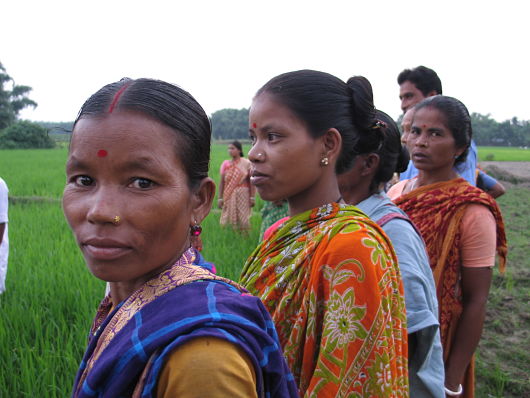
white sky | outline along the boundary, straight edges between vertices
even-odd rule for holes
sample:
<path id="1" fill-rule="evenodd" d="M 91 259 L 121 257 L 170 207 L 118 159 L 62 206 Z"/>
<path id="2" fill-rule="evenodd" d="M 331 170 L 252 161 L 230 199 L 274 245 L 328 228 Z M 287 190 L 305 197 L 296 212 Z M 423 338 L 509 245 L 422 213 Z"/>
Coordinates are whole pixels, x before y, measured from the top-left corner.
<path id="1" fill-rule="evenodd" d="M 529 6 L 527 1 L 425 0 L 324 0 L 210 1 L 200 0 L 174 1 L 100 0 L 83 1 L 37 0 L 3 0 L 0 9 L 0 61 L 17 83 L 34 87 L 30 97 L 40 105 L 34 110 L 24 110 L 21 116 L 32 120 L 55 121 L 72 121 L 85 99 L 103 85 L 125 77 L 152 77 L 176 83 L 191 93 L 209 113 L 224 108 L 248 107 L 255 92 L 270 78 L 284 72 L 305 68 L 326 71 L 345 80 L 352 75 L 365 75 L 373 85 L 376 106 L 396 118 L 400 113 L 396 78 L 401 70 L 422 64 L 435 69 L 442 80 L 444 93 L 462 100 L 471 112 L 490 113 L 498 122 L 516 116 L 520 119 L 530 120 L 528 93 L 530 88 L 530 37 Z"/>

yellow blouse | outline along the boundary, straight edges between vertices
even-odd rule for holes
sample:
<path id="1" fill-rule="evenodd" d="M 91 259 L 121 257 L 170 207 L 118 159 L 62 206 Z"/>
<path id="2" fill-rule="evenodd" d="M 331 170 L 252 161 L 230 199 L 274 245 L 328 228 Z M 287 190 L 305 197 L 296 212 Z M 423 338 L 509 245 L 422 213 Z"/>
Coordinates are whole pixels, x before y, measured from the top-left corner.
<path id="1" fill-rule="evenodd" d="M 160 374 L 157 389 L 157 398 L 223 398 L 227 397 L 236 398 L 257 398 L 256 387 L 256 379 L 253 364 L 242 349 L 231 343 L 220 339 L 208 337 L 199 337 L 174 350 L 169 356 Z"/>

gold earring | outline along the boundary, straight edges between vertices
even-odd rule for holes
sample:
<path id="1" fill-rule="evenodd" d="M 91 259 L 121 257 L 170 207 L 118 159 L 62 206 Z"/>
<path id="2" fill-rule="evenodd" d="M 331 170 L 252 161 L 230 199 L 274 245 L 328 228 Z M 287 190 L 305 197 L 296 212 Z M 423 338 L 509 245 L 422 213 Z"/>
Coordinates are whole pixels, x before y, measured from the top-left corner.
<path id="1" fill-rule="evenodd" d="M 328 157 L 323 157 L 320 162 L 322 166 L 327 166 L 329 164 L 329 160 Z"/>

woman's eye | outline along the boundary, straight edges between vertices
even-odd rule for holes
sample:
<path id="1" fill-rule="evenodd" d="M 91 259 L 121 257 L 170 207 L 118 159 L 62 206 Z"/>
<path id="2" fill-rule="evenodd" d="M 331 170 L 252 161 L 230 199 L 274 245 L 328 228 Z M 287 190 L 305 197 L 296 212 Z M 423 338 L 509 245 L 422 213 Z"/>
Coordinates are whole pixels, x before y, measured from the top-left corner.
<path id="1" fill-rule="evenodd" d="M 256 140 L 256 137 L 253 135 L 249 135 L 249 140 L 251 141 L 251 145 L 254 145 Z"/>
<path id="2" fill-rule="evenodd" d="M 93 183 L 94 182 L 92 178 L 88 176 L 84 175 L 80 175 L 82 176 L 78 176 L 74 177 L 74 181 L 76 185 L 81 186 L 91 186 Z"/>
<path id="3" fill-rule="evenodd" d="M 268 141 L 274 141 L 278 139 L 279 137 L 279 135 L 275 133 L 268 133 L 268 137 L 267 135 Z"/>
<path id="4" fill-rule="evenodd" d="M 131 183 L 130 185 L 135 188 L 142 189 L 148 189 L 153 187 L 154 186 L 154 182 L 148 179 L 144 178 L 135 178 Z"/>

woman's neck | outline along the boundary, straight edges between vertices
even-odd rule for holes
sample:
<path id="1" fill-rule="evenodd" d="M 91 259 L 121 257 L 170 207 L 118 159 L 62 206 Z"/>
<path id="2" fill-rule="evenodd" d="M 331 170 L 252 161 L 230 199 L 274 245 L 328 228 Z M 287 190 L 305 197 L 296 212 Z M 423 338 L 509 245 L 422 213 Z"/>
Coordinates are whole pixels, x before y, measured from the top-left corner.
<path id="1" fill-rule="evenodd" d="M 326 204 L 339 201 L 343 202 L 339 189 L 337 180 L 334 172 L 330 178 L 321 178 L 317 183 L 303 191 L 300 192 L 288 198 L 289 210 L 289 216 L 294 216 L 308 210 L 322 206 Z"/>
<path id="2" fill-rule="evenodd" d="M 451 167 L 449 170 L 445 170 L 429 171 L 419 170 L 417 181 L 415 185 L 415 189 L 416 188 L 440 182 L 447 181 L 454 179 L 458 177 L 458 173 Z"/>

